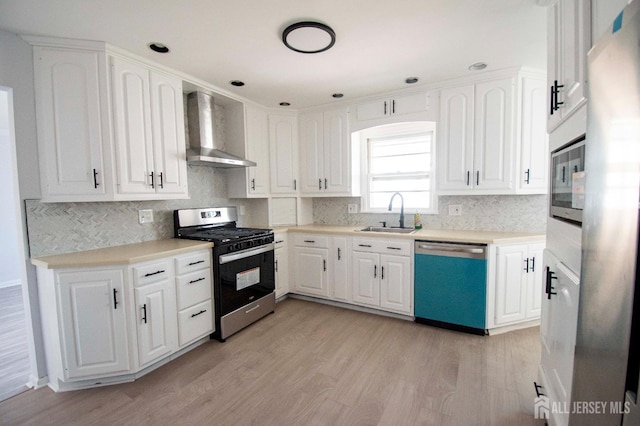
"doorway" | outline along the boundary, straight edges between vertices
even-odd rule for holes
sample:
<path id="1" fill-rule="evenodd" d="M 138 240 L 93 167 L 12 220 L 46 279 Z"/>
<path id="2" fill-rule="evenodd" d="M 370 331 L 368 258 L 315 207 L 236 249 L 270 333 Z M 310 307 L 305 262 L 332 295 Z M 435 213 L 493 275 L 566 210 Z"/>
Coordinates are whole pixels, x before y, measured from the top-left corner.
<path id="1" fill-rule="evenodd" d="M 23 283 L 24 253 L 20 236 L 21 228 L 21 212 L 18 192 L 17 169 L 13 131 L 13 102 L 11 89 L 0 86 L 0 182 L 4 182 L 0 195 L 0 262 L 0 400 L 6 399 L 27 389 L 30 375 L 30 366 L 27 327 L 25 317 L 24 288 L 27 283 Z"/>

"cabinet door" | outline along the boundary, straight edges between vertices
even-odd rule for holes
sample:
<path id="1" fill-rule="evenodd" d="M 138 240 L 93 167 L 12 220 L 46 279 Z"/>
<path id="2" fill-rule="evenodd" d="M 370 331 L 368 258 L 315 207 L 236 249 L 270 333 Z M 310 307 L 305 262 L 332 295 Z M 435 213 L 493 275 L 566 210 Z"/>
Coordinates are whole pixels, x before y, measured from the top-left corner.
<path id="1" fill-rule="evenodd" d="M 74 51 L 62 49 L 34 47 L 35 89 L 39 156 L 40 164 L 43 201 L 104 200 L 110 185 L 106 178 L 111 178 L 106 169 L 103 156 L 103 146 L 109 143 L 109 124 L 106 94 L 103 90 L 106 83 L 106 70 L 105 57 L 103 53 L 91 51 Z"/>
<path id="2" fill-rule="evenodd" d="M 138 341 L 138 351 L 140 366 L 144 366 L 157 359 L 174 351 L 177 347 L 177 317 L 175 295 L 175 288 L 167 281 L 161 281 L 135 288 L 136 314 Z"/>
<path id="3" fill-rule="evenodd" d="M 351 145 L 348 124 L 348 112 L 346 108 L 335 110 L 323 112 L 324 165 L 324 187 L 327 192 L 339 194 L 344 193 L 349 195 L 351 188 L 351 154 L 350 149 Z"/>
<path id="4" fill-rule="evenodd" d="M 390 107 L 390 101 L 386 99 L 381 100 L 376 100 L 363 103 L 356 105 L 356 119 L 359 121 L 369 120 L 381 118 L 389 115 Z"/>
<path id="5" fill-rule="evenodd" d="M 112 57 L 112 74 L 113 108 L 118 179 L 118 192 L 125 194 L 155 194 L 155 178 L 153 174 L 153 150 L 151 120 L 149 84 L 149 73 L 147 68 L 120 58 Z"/>
<path id="6" fill-rule="evenodd" d="M 559 83 L 563 85 L 557 99 L 563 103 L 560 109 L 563 121 L 565 119 L 586 102 L 586 65 L 587 53 L 591 46 L 590 13 L 590 1 L 580 0 L 559 0 L 561 18 L 560 25 L 561 56 L 560 60 L 561 68 Z"/>
<path id="7" fill-rule="evenodd" d="M 473 123 L 474 89 L 473 85 L 443 89 L 440 98 L 440 120 L 438 142 L 438 185 L 440 190 L 464 190 L 472 188 L 473 182 L 471 178 L 473 171 Z"/>
<path id="8" fill-rule="evenodd" d="M 270 132 L 269 136 L 271 161 L 271 193 L 295 193 L 297 188 L 297 131 L 296 118 L 292 116 L 269 115 L 269 122 Z"/>
<path id="9" fill-rule="evenodd" d="M 300 119 L 300 142 L 301 162 L 304 166 L 301 172 L 301 192 L 309 194 L 319 193 L 325 189 L 323 185 L 325 161 L 323 134 L 323 113 L 311 113 L 301 114 Z"/>
<path id="10" fill-rule="evenodd" d="M 381 308 L 401 313 L 408 314 L 412 314 L 411 273 L 411 263 L 409 257 L 381 255 L 380 260 L 381 269 L 380 274 L 380 304 Z"/>
<path id="11" fill-rule="evenodd" d="M 390 111 L 392 115 L 399 115 L 425 111 L 427 111 L 429 106 L 429 98 L 426 93 L 419 93 L 405 96 L 396 96 L 391 99 Z"/>
<path id="12" fill-rule="evenodd" d="M 276 291 L 276 298 L 281 297 L 289 292 L 289 272 L 288 250 L 286 246 L 275 249 L 274 262 Z"/>
<path id="13" fill-rule="evenodd" d="M 528 319 L 536 319 L 540 317 L 541 312 L 543 288 L 543 280 L 545 276 L 543 262 L 543 251 L 546 244 L 531 244 L 528 248 L 528 256 L 529 260 L 527 276 L 526 299 L 526 306 L 525 317 Z"/>
<path id="14" fill-rule="evenodd" d="M 380 307 L 380 292 L 379 265 L 380 256 L 375 253 L 369 253 L 353 251 L 351 259 L 352 263 L 353 302 L 360 304 L 376 307 Z"/>
<path id="15" fill-rule="evenodd" d="M 543 80 L 525 77 L 522 80 L 522 109 L 520 174 L 518 181 L 518 188 L 520 192 L 546 193 L 548 189 L 548 137 L 545 124 L 546 114 L 546 88 Z"/>
<path id="16" fill-rule="evenodd" d="M 125 310 L 125 296 L 123 281 L 123 274 L 121 270 L 93 270 L 76 272 L 62 272 L 58 274 L 59 314 L 62 320 L 62 328 L 63 360 L 66 376 L 70 379 L 125 373 L 130 370 L 127 330 L 127 316 Z"/>
<path id="17" fill-rule="evenodd" d="M 484 82 L 476 84 L 474 100 L 475 105 L 474 136 L 474 165 L 475 173 L 472 177 L 476 190 L 485 190 L 508 189 L 513 188 L 514 140 L 514 112 L 515 78 L 508 78 L 499 80 Z"/>
<path id="18" fill-rule="evenodd" d="M 527 259 L 527 245 L 515 245 L 513 246 L 498 247 L 497 251 L 497 255 L 495 319 L 495 324 L 500 325 L 525 319 L 526 281 L 526 277 L 524 274 L 525 260 Z"/>
<path id="19" fill-rule="evenodd" d="M 330 294 L 333 299 L 345 302 L 351 302 L 351 288 L 349 279 L 348 258 L 348 253 L 347 249 L 348 245 L 348 241 L 347 237 L 338 237 L 334 237 L 330 255 L 331 261 L 331 290 Z"/>
<path id="20" fill-rule="evenodd" d="M 552 102 L 552 90 L 557 80 L 558 84 L 562 84 L 561 69 L 562 41 L 560 33 L 561 27 L 561 1 L 557 1 L 547 7 L 547 67 L 546 106 L 547 128 L 549 133 L 559 125 L 561 121 L 561 111 L 553 109 Z"/>
<path id="21" fill-rule="evenodd" d="M 328 297 L 328 284 L 327 271 L 328 249 L 319 248 L 295 247 L 295 285 L 298 292 L 311 295 L 323 297 Z"/>
<path id="22" fill-rule="evenodd" d="M 248 193 L 256 195 L 265 195 L 269 193 L 269 170 L 270 172 L 268 116 L 266 112 L 250 105 L 246 105 L 245 109 L 246 119 L 246 138 L 247 158 L 257 163 L 256 167 L 248 167 L 247 171 L 249 179 L 249 183 Z"/>
<path id="23" fill-rule="evenodd" d="M 157 192 L 167 195 L 172 194 L 185 196 L 188 194 L 186 153 L 183 98 L 182 91 L 182 81 L 178 78 L 163 73 L 151 72 L 150 78 L 151 92 L 150 96 L 153 128 L 153 141 L 154 163 L 153 168 Z"/>

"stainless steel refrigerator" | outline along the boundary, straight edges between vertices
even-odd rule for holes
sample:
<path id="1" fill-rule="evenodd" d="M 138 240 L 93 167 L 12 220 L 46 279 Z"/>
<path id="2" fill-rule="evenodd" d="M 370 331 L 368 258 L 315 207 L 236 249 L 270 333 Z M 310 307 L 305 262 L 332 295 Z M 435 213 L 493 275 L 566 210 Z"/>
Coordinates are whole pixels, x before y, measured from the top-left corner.
<path id="1" fill-rule="evenodd" d="M 585 199 L 583 215 L 582 256 L 579 311 L 574 362 L 570 425 L 640 425 L 639 405 L 637 400 L 640 362 L 640 290 L 638 283 L 638 257 L 640 253 L 638 244 L 640 188 L 640 0 L 635 0 L 624 9 L 602 39 L 597 42 L 588 55 L 588 101 L 587 142 L 585 160 Z"/>

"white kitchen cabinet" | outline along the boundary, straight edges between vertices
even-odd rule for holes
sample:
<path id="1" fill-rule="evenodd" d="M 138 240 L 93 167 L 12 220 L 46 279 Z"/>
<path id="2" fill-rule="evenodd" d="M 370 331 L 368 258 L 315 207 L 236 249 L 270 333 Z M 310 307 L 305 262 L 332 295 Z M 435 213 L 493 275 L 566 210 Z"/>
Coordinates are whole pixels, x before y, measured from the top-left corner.
<path id="1" fill-rule="evenodd" d="M 411 242 L 382 239 L 370 239 L 354 238 L 352 244 L 351 262 L 352 266 L 353 299 L 354 303 L 398 313 L 413 315 L 413 308 L 411 246 Z"/>
<path id="2" fill-rule="evenodd" d="M 34 60 L 35 93 L 42 202 L 103 201 L 113 199 L 113 183 L 111 169 L 111 132 L 108 101 L 106 56 L 104 51 L 82 50 L 43 46 L 33 46 Z"/>
<path id="3" fill-rule="evenodd" d="M 329 286 L 331 299 L 344 302 L 351 302 L 352 297 L 351 284 L 349 277 L 349 258 L 350 252 L 348 248 L 349 238 L 341 236 L 333 236 L 331 239 L 330 259 L 329 266 L 331 272 Z"/>
<path id="4" fill-rule="evenodd" d="M 586 103 L 586 85 L 587 81 L 586 68 L 586 55 L 591 46 L 591 0 L 559 0 L 548 7 L 547 32 L 547 83 L 548 97 L 547 125 L 549 133 Z"/>
<path id="5" fill-rule="evenodd" d="M 440 136 L 438 146 L 438 165 L 439 173 L 438 186 L 441 193 L 492 193 L 509 192 L 513 187 L 514 154 L 515 144 L 515 107 L 516 79 L 513 77 L 481 82 L 477 84 L 441 90 L 441 113 Z"/>
<path id="6" fill-rule="evenodd" d="M 298 169 L 297 132 L 297 120 L 295 116 L 289 115 L 284 115 L 270 114 L 268 118 L 269 122 L 269 142 L 271 173 L 270 186 L 272 194 L 293 194 L 297 193 Z"/>
<path id="7" fill-rule="evenodd" d="M 289 292 L 289 260 L 288 237 L 286 231 L 274 232 L 274 242 L 275 246 L 274 255 L 275 282 L 276 288 L 275 290 L 277 298 L 284 296 Z"/>
<path id="8" fill-rule="evenodd" d="M 517 181 L 517 192 L 522 194 L 527 193 L 548 193 L 548 137 L 545 124 L 546 116 L 546 87 L 543 79 L 524 76 L 520 83 L 521 88 L 522 110 L 520 126 L 520 156 L 519 173 Z"/>
<path id="9" fill-rule="evenodd" d="M 396 115 L 402 115 L 426 111 L 430 108 L 430 97 L 427 92 L 415 93 L 417 94 L 398 95 L 388 98 L 361 103 L 356 106 L 356 120 L 361 121 L 371 120 Z"/>
<path id="10" fill-rule="evenodd" d="M 229 177 L 228 182 L 229 198 L 263 198 L 269 195 L 270 187 L 269 181 L 270 177 L 269 132 L 268 115 L 266 110 L 246 103 L 244 107 L 245 127 L 245 140 L 233 140 L 227 142 L 227 148 L 231 154 L 256 162 L 256 167 L 234 168 L 227 171 Z"/>
<path id="11" fill-rule="evenodd" d="M 56 272 L 53 278 L 57 292 L 57 310 L 52 313 L 48 307 L 43 309 L 47 322 L 45 326 L 46 340 L 51 341 L 58 332 L 47 330 L 55 324 L 54 318 L 58 317 L 60 322 L 59 326 L 60 340 L 52 343 L 54 347 L 61 345 L 62 371 L 59 366 L 53 364 L 57 358 L 53 353 L 47 360 L 51 379 L 72 380 L 93 378 L 126 373 L 133 368 L 129 358 L 129 339 L 127 333 L 127 307 L 123 273 L 122 269 L 98 269 L 87 270 L 68 270 Z M 45 285 L 51 288 L 53 283 L 39 273 L 53 273 L 53 271 L 39 271 L 38 279 L 41 298 L 40 304 L 55 305 L 55 299 L 45 299 L 50 289 L 44 289 Z M 48 317 L 46 313 L 54 314 Z"/>
<path id="12" fill-rule="evenodd" d="M 495 312 L 494 325 L 501 326 L 507 324 L 536 319 L 540 316 L 543 275 L 542 252 L 544 248 L 543 242 L 533 244 L 523 244 L 504 246 L 498 246 L 496 250 L 497 255 L 496 264 Z"/>
<path id="13" fill-rule="evenodd" d="M 111 57 L 114 125 L 117 162 L 118 199 L 157 199 L 188 198 L 186 165 L 186 154 L 182 84 L 180 79 L 152 69 L 134 61 L 118 57 Z"/>
<path id="14" fill-rule="evenodd" d="M 296 234 L 294 237 L 294 244 L 292 260 L 294 263 L 294 271 L 295 288 L 297 293 L 326 298 L 329 297 L 328 281 L 329 237 L 313 234 Z"/>
<path id="15" fill-rule="evenodd" d="M 299 120 L 301 163 L 305 165 L 304 170 L 301 175 L 301 193 L 311 195 L 338 196 L 342 195 L 349 196 L 358 195 L 359 189 L 354 187 L 352 180 L 352 168 L 351 147 L 348 120 L 348 110 L 343 108 L 320 112 L 302 113 Z"/>
<path id="16" fill-rule="evenodd" d="M 569 406 L 571 402 L 574 356 L 577 328 L 579 296 L 579 277 L 569 268 L 555 257 L 550 251 L 546 249 L 544 257 L 545 284 L 547 288 L 543 300 L 540 332 L 542 349 L 540 374 L 544 387 L 541 391 L 549 398 L 549 402 L 554 406 Z M 550 413 L 550 424 L 567 425 L 569 410 L 555 410 Z"/>

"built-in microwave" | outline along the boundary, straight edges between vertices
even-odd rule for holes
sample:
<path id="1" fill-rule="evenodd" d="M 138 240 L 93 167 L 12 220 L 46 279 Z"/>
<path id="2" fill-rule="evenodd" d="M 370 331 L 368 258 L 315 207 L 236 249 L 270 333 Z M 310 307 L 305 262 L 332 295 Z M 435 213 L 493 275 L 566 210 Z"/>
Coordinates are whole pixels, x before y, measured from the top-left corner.
<path id="1" fill-rule="evenodd" d="M 582 222 L 582 212 L 584 205 L 584 195 L 585 173 L 584 169 L 585 151 L 585 139 L 584 135 L 551 153 L 550 207 L 549 212 L 551 217 L 581 226 Z"/>

